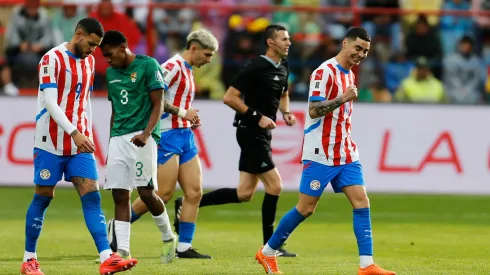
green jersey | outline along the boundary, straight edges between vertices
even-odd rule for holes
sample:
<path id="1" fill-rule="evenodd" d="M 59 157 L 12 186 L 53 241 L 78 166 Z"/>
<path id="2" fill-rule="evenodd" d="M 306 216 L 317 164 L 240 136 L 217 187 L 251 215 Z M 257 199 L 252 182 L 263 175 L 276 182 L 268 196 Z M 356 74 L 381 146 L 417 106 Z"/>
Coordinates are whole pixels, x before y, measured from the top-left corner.
<path id="1" fill-rule="evenodd" d="M 161 69 L 157 61 L 153 58 L 141 55 L 137 55 L 131 64 L 126 69 L 118 69 L 109 67 L 106 72 L 106 78 L 108 86 L 108 97 L 111 102 L 114 113 L 112 129 L 109 136 L 119 136 L 143 130 L 147 127 L 152 111 L 152 105 L 150 97 L 150 92 L 160 89 L 164 89 L 164 83 Z M 153 130 L 152 135 L 158 144 L 160 139 L 160 122 Z"/>

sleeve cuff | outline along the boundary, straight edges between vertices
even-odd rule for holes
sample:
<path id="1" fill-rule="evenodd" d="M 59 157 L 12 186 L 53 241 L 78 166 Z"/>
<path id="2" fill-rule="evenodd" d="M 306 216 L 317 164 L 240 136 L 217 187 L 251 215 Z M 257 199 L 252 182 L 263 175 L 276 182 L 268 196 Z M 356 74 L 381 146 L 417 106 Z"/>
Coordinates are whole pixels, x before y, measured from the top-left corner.
<path id="1" fill-rule="evenodd" d="M 156 83 L 158 84 L 155 84 L 151 86 L 148 88 L 148 92 L 151 92 L 158 89 L 165 89 L 165 84 L 161 83 Z"/>
<path id="2" fill-rule="evenodd" d="M 57 83 L 43 83 L 45 84 L 40 84 L 40 86 L 39 86 L 41 90 L 43 90 L 47 88 L 55 88 L 59 87 L 57 85 Z"/>
<path id="3" fill-rule="evenodd" d="M 325 97 L 317 96 L 310 96 L 309 99 L 309 101 L 325 101 Z"/>

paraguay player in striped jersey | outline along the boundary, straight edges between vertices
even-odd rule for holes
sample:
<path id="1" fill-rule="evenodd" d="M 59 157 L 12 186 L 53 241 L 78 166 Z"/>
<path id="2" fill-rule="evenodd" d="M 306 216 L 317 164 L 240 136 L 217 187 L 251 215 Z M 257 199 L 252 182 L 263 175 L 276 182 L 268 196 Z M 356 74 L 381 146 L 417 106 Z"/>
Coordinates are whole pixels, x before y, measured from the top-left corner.
<path id="1" fill-rule="evenodd" d="M 208 259 L 212 257 L 197 252 L 191 245 L 194 235 L 199 204 L 202 196 L 202 189 L 201 166 L 192 129 L 199 126 L 200 122 L 197 112 L 199 110 L 191 108 L 194 97 L 195 87 L 193 72 L 193 67 L 200 67 L 209 63 L 211 58 L 218 49 L 218 41 L 208 30 L 200 29 L 189 34 L 187 38 L 187 45 L 182 54 L 177 54 L 162 65 L 163 75 L 165 82 L 164 113 L 161 117 L 161 137 L 158 149 L 158 182 L 159 188 L 158 193 L 164 201 L 168 201 L 172 196 L 178 181 L 184 192 L 184 197 L 182 210 L 176 230 L 179 236 L 176 254 L 178 258 L 192 258 Z M 139 197 L 133 204 L 131 222 L 135 221 L 149 210 Z"/>
<path id="2" fill-rule="evenodd" d="M 100 43 L 104 34 L 103 28 L 99 22 L 92 18 L 86 18 L 79 21 L 71 40 L 53 48 L 44 55 L 39 65 L 38 115 L 36 117 L 36 127 L 34 151 L 34 171 L 35 194 L 27 212 L 26 219 L 26 238 L 24 259 L 21 269 L 21 274 L 34 275 L 42 275 L 36 253 L 36 245 L 43 226 L 45 213 L 54 195 L 54 190 L 57 183 L 63 176 L 66 181 L 72 182 L 81 199 L 85 221 L 97 247 L 101 260 L 100 274 L 111 274 L 126 270 L 127 261 L 122 259 L 110 250 L 105 225 L 105 218 L 101 208 L 101 198 L 97 181 L 98 177 L 95 160 L 93 153 L 95 149 L 93 144 L 92 121 L 90 110 L 90 94 L 94 77 L 94 59 L 91 54 Z"/>
<path id="3" fill-rule="evenodd" d="M 342 49 L 336 57 L 326 61 L 311 74 L 310 83 L 309 111 L 306 117 L 302 160 L 304 165 L 299 189 L 300 195 L 298 204 L 289 211 L 281 220 L 276 230 L 266 245 L 257 252 L 256 259 L 261 263 L 268 274 L 282 274 L 277 267 L 276 256 L 276 251 L 299 224 L 312 214 L 326 186 L 330 182 L 335 192 L 343 192 L 349 200 L 353 208 L 353 223 L 360 259 L 359 275 L 395 275 L 393 271 L 384 270 L 373 262 L 373 253 L 372 232 L 369 203 L 364 184 L 362 168 L 360 163 L 356 145 L 351 138 L 351 126 L 352 102 L 357 96 L 357 89 L 354 84 L 354 76 L 351 68 L 357 65 L 366 58 L 370 47 L 370 36 L 363 28 L 353 28 L 347 32 L 342 44 Z"/>
<path id="4" fill-rule="evenodd" d="M 107 31 L 100 46 L 103 55 L 110 66 L 105 73 L 108 84 L 108 95 L 112 108 L 110 139 L 107 163 L 107 174 L 104 189 L 111 189 L 115 206 L 115 218 L 109 222 L 109 238 L 111 242 L 111 248 L 126 259 L 130 259 L 130 236 L 131 218 L 130 205 L 132 189 L 136 189 L 143 202 L 147 205 L 155 223 L 162 234 L 162 261 L 171 262 L 175 255 L 175 240 L 163 201 L 154 192 L 158 190 L 157 179 L 157 145 L 160 139 L 160 132 L 159 121 L 162 110 L 162 104 L 163 90 L 165 86 L 160 66 L 154 58 L 146 56 L 133 54 L 128 47 L 126 37 L 120 31 Z"/>

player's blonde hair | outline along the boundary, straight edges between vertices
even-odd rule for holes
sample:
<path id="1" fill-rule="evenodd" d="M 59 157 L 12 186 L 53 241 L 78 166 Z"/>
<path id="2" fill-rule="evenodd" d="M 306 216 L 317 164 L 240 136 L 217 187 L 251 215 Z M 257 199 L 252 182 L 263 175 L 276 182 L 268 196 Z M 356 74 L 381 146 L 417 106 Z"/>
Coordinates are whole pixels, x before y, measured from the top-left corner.
<path id="1" fill-rule="evenodd" d="M 214 51 L 218 51 L 219 45 L 219 43 L 215 36 L 209 31 L 205 29 L 201 28 L 190 33 L 187 37 L 187 49 L 191 48 L 190 47 L 192 42 L 196 42 L 201 45 L 204 49 L 208 49 Z"/>

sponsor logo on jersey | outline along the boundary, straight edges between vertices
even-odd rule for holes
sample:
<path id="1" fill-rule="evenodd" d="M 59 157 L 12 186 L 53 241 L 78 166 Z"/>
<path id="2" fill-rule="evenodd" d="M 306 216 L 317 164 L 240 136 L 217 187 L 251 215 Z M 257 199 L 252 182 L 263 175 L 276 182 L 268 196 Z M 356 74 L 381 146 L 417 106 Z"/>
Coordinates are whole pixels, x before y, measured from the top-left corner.
<path id="1" fill-rule="evenodd" d="M 314 80 L 322 80 L 323 76 L 323 69 L 318 70 L 316 71 Z"/>
<path id="2" fill-rule="evenodd" d="M 173 69 L 174 65 L 173 63 L 167 63 L 165 67 L 166 70 L 171 71 Z"/>

